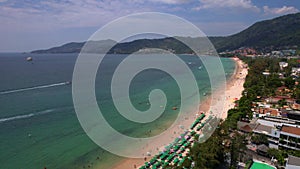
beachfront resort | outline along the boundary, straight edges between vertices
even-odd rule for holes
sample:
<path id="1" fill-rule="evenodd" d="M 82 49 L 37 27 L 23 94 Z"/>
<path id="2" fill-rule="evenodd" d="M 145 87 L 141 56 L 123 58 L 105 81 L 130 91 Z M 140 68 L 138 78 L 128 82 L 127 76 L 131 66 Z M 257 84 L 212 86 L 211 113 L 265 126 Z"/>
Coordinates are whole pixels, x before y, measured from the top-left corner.
<path id="1" fill-rule="evenodd" d="M 202 113 L 195 121 L 190 127 L 189 130 L 188 130 L 175 139 L 172 143 L 165 147 L 163 151 L 159 154 L 154 156 L 149 162 L 145 162 L 144 166 L 140 167 L 141 169 L 152 168 L 161 168 L 159 167 L 165 168 L 168 166 L 182 166 L 182 165 L 186 159 L 191 159 L 191 158 L 187 156 L 190 154 L 190 148 L 196 140 L 194 139 L 197 138 L 202 138 L 200 137 L 201 133 L 200 130 L 206 125 L 210 122 L 213 121 L 213 116 L 209 116 L 206 120 L 202 120 L 205 118 L 205 114 Z"/>
<path id="2" fill-rule="evenodd" d="M 201 114 L 187 130 L 174 140 L 171 144 L 167 146 L 159 153 L 144 162 L 144 165 L 137 167 L 142 169 L 151 168 L 202 168 L 203 162 L 213 160 L 219 160 L 215 166 L 225 166 L 243 169 L 269 169 L 280 168 L 293 169 L 300 168 L 300 101 L 300 89 L 298 79 L 300 76 L 299 66 L 300 60 L 294 57 L 285 57 L 281 58 L 267 57 L 262 57 L 253 59 L 253 57 L 240 57 L 244 62 L 243 67 L 248 70 L 242 94 L 238 99 L 234 99 L 234 105 L 228 109 L 227 118 L 221 121 L 212 136 L 205 143 L 200 143 L 203 136 L 203 131 L 206 125 L 213 121 L 216 117 L 212 115 Z M 217 152 L 210 151 L 207 147 L 217 150 Z M 221 145 L 216 144 L 221 143 Z"/>

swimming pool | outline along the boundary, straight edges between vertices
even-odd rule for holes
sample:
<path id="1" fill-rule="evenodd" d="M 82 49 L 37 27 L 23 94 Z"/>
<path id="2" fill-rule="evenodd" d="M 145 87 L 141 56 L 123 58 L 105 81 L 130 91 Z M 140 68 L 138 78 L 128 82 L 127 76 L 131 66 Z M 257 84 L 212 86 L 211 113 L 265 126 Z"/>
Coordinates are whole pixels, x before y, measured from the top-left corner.
<path id="1" fill-rule="evenodd" d="M 254 161 L 250 168 L 251 169 L 276 169 L 276 168 L 267 164 L 260 162 L 255 161 L 255 163 Z"/>

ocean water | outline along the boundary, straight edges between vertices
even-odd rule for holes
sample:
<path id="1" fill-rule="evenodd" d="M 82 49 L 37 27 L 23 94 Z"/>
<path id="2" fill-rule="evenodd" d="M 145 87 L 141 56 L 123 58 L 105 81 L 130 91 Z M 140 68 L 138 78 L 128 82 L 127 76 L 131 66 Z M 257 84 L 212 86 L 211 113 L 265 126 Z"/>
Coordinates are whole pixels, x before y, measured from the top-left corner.
<path id="1" fill-rule="evenodd" d="M 74 111 L 72 99 L 72 86 L 67 82 L 72 80 L 72 74 L 77 54 L 33 54 L 9 53 L 0 53 L 0 60 L 0 150 L 0 168 L 11 169 L 37 169 L 47 167 L 48 169 L 59 168 L 90 168 L 101 167 L 106 168 L 122 158 L 103 150 L 90 140 L 81 127 Z M 146 70 L 139 74 L 134 78 L 130 87 L 130 97 L 133 104 L 138 110 L 146 110 L 149 108 L 148 97 L 150 91 L 158 88 L 164 91 L 168 99 L 168 103 L 162 117 L 155 121 L 145 125 L 126 121 L 118 112 L 114 106 L 110 96 L 109 86 L 111 77 L 116 67 L 127 55 L 108 55 L 98 71 L 96 82 L 96 93 L 98 104 L 104 116 L 116 130 L 127 135 L 137 137 L 144 137 L 157 134 L 167 128 L 176 117 L 176 111 L 172 110 L 172 107 L 180 105 L 180 95 L 178 86 L 173 78 L 163 72 L 156 70 Z M 180 55 L 180 57 L 190 68 L 193 72 L 198 82 L 200 93 L 208 93 L 210 90 L 209 78 L 205 68 L 197 57 L 190 55 Z M 227 77 L 230 77 L 234 71 L 235 65 L 231 59 L 221 58 Z M 27 62 L 25 58 L 29 56 L 33 57 L 33 62 Z M 157 131 L 149 134 L 149 130 Z M 206 59 L 216 59 L 212 57 Z"/>

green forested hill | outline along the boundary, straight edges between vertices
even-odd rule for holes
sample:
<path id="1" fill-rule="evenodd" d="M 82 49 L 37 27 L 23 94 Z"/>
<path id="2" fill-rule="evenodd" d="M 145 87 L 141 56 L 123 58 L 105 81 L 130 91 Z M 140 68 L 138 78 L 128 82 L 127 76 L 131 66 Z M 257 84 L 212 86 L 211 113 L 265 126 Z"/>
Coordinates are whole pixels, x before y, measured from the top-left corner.
<path id="1" fill-rule="evenodd" d="M 300 13 L 295 14 L 291 14 L 279 17 L 274 19 L 257 22 L 248 28 L 236 34 L 228 36 L 222 37 L 209 37 L 209 38 L 219 52 L 227 50 L 232 50 L 237 49 L 241 47 L 252 47 L 256 48 L 273 47 L 293 46 L 298 45 L 296 46 L 300 47 Z M 143 39 L 135 40 L 131 42 L 120 43 L 115 46 L 111 49 L 110 53 L 132 53 L 144 48 L 159 48 L 167 50 L 170 49 L 176 53 L 190 53 L 191 51 L 183 44 L 173 38 L 169 37 L 170 38 L 154 39 Z M 73 42 L 61 46 L 43 50 L 32 51 L 32 53 L 79 53 L 81 49 L 85 42 L 77 43 Z M 101 43 L 101 45 L 106 43 L 110 44 L 115 42 L 109 40 L 104 41 L 94 42 L 94 46 L 93 50 L 96 52 L 101 52 L 101 49 L 97 49 L 97 43 Z"/>
<path id="2" fill-rule="evenodd" d="M 300 46 L 300 13 L 295 14 L 291 14 L 279 17 L 274 19 L 258 22 L 254 24 L 248 28 L 239 33 L 230 36 L 224 37 L 212 37 L 210 38 L 212 42 L 215 46 L 218 51 L 230 50 L 245 46 L 250 47 L 255 47 L 262 48 L 268 46 L 280 47 L 281 46 L 291 46 L 296 45 Z"/>

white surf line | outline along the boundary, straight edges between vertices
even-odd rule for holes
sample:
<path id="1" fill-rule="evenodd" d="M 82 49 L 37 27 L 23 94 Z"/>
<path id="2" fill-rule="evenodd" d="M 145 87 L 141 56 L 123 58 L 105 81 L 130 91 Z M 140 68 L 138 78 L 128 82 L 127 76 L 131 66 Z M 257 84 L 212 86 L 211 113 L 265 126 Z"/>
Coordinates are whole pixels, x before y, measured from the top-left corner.
<path id="1" fill-rule="evenodd" d="M 41 115 L 49 113 L 54 111 L 56 109 L 49 109 L 35 113 L 33 113 L 22 115 L 18 115 L 10 117 L 5 118 L 1 118 L 0 121 L 0 123 L 5 122 L 11 121 L 13 120 L 24 119 L 32 117 L 37 115 Z"/>
<path id="2" fill-rule="evenodd" d="M 69 82 L 63 82 L 54 84 L 46 85 L 38 86 L 34 87 L 24 88 L 14 90 L 4 91 L 0 92 L 0 95 L 9 94 L 14 93 L 27 91 L 32 90 L 45 88 L 49 88 L 52 87 L 66 85 L 71 83 Z"/>
<path id="3" fill-rule="evenodd" d="M 31 114 L 23 115 L 16 116 L 12 117 L 4 118 L 0 119 L 0 123 L 13 120 L 20 119 L 28 118 L 34 116 L 34 115 L 32 112 Z"/>

